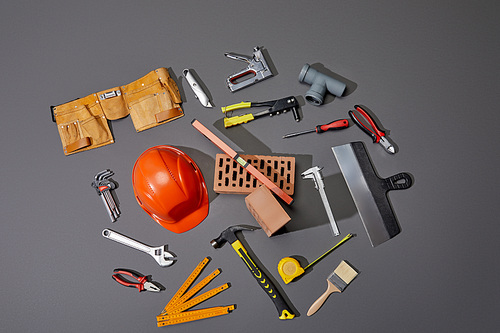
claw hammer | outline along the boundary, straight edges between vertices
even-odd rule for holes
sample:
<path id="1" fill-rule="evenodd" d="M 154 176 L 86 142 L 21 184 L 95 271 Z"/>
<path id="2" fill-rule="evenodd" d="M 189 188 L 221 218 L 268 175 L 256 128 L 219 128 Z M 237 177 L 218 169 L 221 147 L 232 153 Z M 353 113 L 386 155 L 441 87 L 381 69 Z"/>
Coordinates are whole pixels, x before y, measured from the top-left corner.
<path id="1" fill-rule="evenodd" d="M 279 319 L 293 319 L 295 315 L 268 277 L 263 273 L 250 257 L 240 241 L 236 235 L 236 232 L 246 230 L 252 231 L 260 228 L 258 227 L 242 225 L 238 225 L 234 226 L 230 226 L 220 234 L 220 236 L 210 242 L 214 248 L 220 248 L 228 241 L 249 269 L 256 280 L 272 300 L 279 314 Z"/>

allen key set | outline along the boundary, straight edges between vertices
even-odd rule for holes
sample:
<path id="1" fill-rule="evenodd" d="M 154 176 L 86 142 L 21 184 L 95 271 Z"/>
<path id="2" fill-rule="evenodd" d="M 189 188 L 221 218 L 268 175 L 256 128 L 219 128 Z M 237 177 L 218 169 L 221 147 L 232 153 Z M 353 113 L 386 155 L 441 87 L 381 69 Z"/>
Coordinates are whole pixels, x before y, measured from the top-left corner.
<path id="1" fill-rule="evenodd" d="M 90 185 L 96 190 L 97 194 L 101 197 L 110 218 L 112 222 L 116 222 L 121 213 L 111 191 L 117 187 L 114 181 L 109 178 L 114 175 L 114 172 L 108 169 L 99 172 L 94 176 L 94 180 Z"/>

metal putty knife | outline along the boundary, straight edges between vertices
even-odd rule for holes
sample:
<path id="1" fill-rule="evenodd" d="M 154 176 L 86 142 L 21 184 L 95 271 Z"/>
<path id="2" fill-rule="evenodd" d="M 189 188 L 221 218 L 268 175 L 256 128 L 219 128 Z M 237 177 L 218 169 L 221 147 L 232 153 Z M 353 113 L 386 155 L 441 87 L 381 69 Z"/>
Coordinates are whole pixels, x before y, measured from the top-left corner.
<path id="1" fill-rule="evenodd" d="M 387 196 L 388 191 L 393 190 L 408 189 L 412 184 L 412 177 L 407 173 L 399 173 L 387 178 L 380 178 L 377 174 L 373 166 L 362 142 L 352 142 L 352 143 L 334 147 L 332 149 L 359 213 L 364 226 L 373 247 L 374 247 L 396 236 L 401 230 Z"/>

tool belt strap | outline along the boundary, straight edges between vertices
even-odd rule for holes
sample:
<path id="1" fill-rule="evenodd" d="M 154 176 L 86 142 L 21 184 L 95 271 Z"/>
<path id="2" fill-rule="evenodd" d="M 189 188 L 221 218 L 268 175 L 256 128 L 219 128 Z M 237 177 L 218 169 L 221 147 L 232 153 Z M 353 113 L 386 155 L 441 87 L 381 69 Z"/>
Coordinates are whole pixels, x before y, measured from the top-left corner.
<path id="1" fill-rule="evenodd" d="M 65 154 L 66 153 L 71 153 L 83 148 L 87 147 L 91 145 L 91 140 L 89 137 L 85 137 L 85 138 L 80 139 L 64 147 Z"/>
<path id="2" fill-rule="evenodd" d="M 60 105 L 51 107 L 52 119 L 57 124 L 65 155 L 100 147 L 114 142 L 113 134 L 110 129 L 108 121 L 120 119 L 130 115 L 136 131 L 139 132 L 182 117 L 184 113 L 180 105 L 182 102 L 178 88 L 175 82 L 170 76 L 167 68 L 159 68 L 128 84 L 97 92 Z"/>

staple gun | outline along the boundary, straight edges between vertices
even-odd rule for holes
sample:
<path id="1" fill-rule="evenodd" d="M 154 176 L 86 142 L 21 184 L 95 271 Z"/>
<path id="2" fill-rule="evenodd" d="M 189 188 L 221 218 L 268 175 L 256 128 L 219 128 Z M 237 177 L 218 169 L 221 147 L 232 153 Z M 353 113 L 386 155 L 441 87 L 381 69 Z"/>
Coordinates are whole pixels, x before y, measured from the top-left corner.
<path id="1" fill-rule="evenodd" d="M 251 121 L 257 118 L 262 117 L 267 115 L 271 116 L 280 114 L 288 111 L 292 111 L 295 120 L 300 121 L 298 110 L 299 105 L 297 100 L 294 96 L 263 102 L 243 102 L 223 107 L 221 107 L 223 114 L 234 110 L 253 107 L 262 107 L 267 106 L 271 108 L 254 114 L 251 113 L 239 116 L 229 117 L 224 117 L 224 124 L 225 128 Z"/>
<path id="2" fill-rule="evenodd" d="M 248 63 L 247 67 L 236 73 L 230 75 L 226 80 L 229 89 L 234 92 L 248 86 L 270 77 L 274 75 L 273 74 L 267 63 L 263 54 L 259 47 L 255 47 L 253 53 L 252 57 L 230 53 L 225 53 L 225 56 L 231 59 Z"/>

